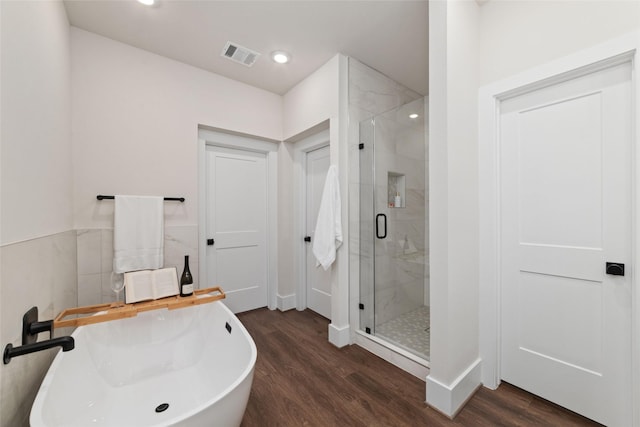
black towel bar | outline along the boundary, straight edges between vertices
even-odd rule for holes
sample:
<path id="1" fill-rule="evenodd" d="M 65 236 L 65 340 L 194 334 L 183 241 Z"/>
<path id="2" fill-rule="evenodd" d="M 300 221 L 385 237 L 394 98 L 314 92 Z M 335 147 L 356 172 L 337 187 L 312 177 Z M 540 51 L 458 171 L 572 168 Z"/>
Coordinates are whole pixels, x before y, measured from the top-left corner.
<path id="1" fill-rule="evenodd" d="M 185 198 L 181 197 L 164 197 L 165 202 L 166 201 L 177 201 L 181 202 L 181 203 L 185 201 Z M 97 200 L 103 200 L 108 199 L 106 200 L 111 200 L 115 199 L 115 196 L 107 195 L 97 195 Z"/>

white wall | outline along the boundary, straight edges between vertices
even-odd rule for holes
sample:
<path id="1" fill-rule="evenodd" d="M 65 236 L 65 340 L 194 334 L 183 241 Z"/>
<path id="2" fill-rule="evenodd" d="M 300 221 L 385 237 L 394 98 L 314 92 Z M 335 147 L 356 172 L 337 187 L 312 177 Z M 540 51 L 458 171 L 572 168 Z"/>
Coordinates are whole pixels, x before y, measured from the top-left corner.
<path id="1" fill-rule="evenodd" d="M 336 56 L 329 61 L 286 93 L 283 98 L 283 137 L 284 143 L 280 145 L 278 162 L 279 166 L 279 180 L 280 188 L 278 204 L 281 208 L 279 219 L 280 240 L 279 245 L 279 275 L 280 279 L 279 293 L 283 296 L 297 293 L 297 284 L 296 264 L 291 260 L 297 260 L 296 252 L 298 247 L 296 239 L 302 236 L 296 236 L 296 224 L 299 207 L 294 199 L 294 182 L 297 178 L 294 173 L 294 160 L 295 142 L 301 139 L 307 131 L 326 121 L 333 119 L 334 129 L 337 121 L 338 85 L 339 72 L 338 65 L 340 56 Z M 337 138 L 334 131 L 332 145 L 337 145 Z M 338 162 L 334 155 L 332 162 Z"/>
<path id="2" fill-rule="evenodd" d="M 2 210 L 0 241 L 2 245 L 66 231 L 72 228 L 72 205 L 70 120 L 69 29 L 65 11 L 60 2 L 2 2 L 2 117 L 1 135 L 2 145 L 1 190 Z"/>
<path id="3" fill-rule="evenodd" d="M 460 1 L 451 2 L 437 1 L 430 3 L 430 100 L 429 115 L 430 202 L 429 206 L 431 290 L 431 370 L 427 382 L 427 402 L 445 414 L 452 416 L 479 383 L 477 361 L 479 353 L 478 307 L 478 249 L 477 121 L 478 11 L 477 3 Z"/>
<path id="4" fill-rule="evenodd" d="M 279 210 L 278 221 L 278 294 L 280 298 L 289 297 L 297 293 L 296 256 L 296 238 L 302 238 L 296 235 L 296 230 L 295 226 L 297 210 L 294 201 L 294 144 L 290 142 L 282 142 L 278 148 L 278 206 Z"/>
<path id="5" fill-rule="evenodd" d="M 71 26 L 72 126 L 74 198 L 74 225 L 78 231 L 79 271 L 78 296 L 83 305 L 111 301 L 114 295 L 109 288 L 112 252 L 113 201 L 96 201 L 96 194 L 134 194 L 185 197 L 186 201 L 165 203 L 165 265 L 183 269 L 183 256 L 188 253 L 195 282 L 199 285 L 198 240 L 199 191 L 198 174 L 198 125 L 273 140 L 282 139 L 282 97 L 274 94 Z"/>
<path id="6" fill-rule="evenodd" d="M 187 198 L 185 204 L 166 204 L 166 225 L 197 225 L 198 217 L 197 150 L 198 124 L 275 140 L 282 140 L 282 98 L 278 95 L 72 27 L 71 31 L 72 73 L 74 192 L 74 217 L 76 229 L 112 227 L 113 203 L 95 201 L 96 194 L 137 194 L 179 196 Z"/>
<path id="7" fill-rule="evenodd" d="M 480 8 L 480 54 L 481 60 L 479 70 L 481 84 L 489 83 L 604 41 L 631 31 L 640 26 L 640 2 L 631 0 L 561 1 L 527 1 L 491 0 Z"/>
<path id="8" fill-rule="evenodd" d="M 72 201 L 70 122 L 70 81 L 69 26 L 62 2 L 13 2 L 1 1 L 0 6 L 1 70 L 1 99 L 0 134 L 2 163 L 1 167 L 0 212 L 1 221 L 0 256 L 0 345 L 21 345 L 22 315 L 33 306 L 39 307 L 40 319 L 50 319 L 61 310 L 76 305 L 76 240 L 72 225 Z M 7 365 L 0 365 L 0 426 L 27 426 L 30 408 L 41 381 L 55 353 L 50 350 L 15 358 Z M 70 331 L 58 330 L 55 335 L 65 334 Z"/>
<path id="9" fill-rule="evenodd" d="M 289 140 L 309 129 L 328 119 L 337 119 L 339 96 L 338 90 L 339 78 L 339 63 L 341 58 L 347 60 L 341 55 L 336 55 L 321 67 L 294 87 L 284 95 L 283 104 L 283 140 Z"/>
<path id="10" fill-rule="evenodd" d="M 347 58 L 339 53 L 316 71 L 285 94 L 283 101 L 283 139 L 292 143 L 304 136 L 306 131 L 329 121 L 331 163 L 338 165 L 339 171 L 340 190 L 342 195 L 343 236 L 348 236 L 347 186 L 347 95 L 346 91 L 347 71 Z M 342 346 L 349 343 L 348 255 L 349 245 L 346 238 L 338 252 L 336 262 L 332 268 L 332 322 L 329 328 L 329 340 L 337 346 Z M 284 264 L 288 260 L 297 259 L 293 256 L 295 248 L 293 229 L 298 212 L 294 199 L 283 197 L 280 202 L 284 206 L 293 206 L 293 210 L 281 215 L 278 223 L 284 228 L 289 227 L 292 242 L 279 254 L 282 268 L 287 269 L 286 277 L 296 278 L 294 266 Z M 279 164 L 282 179 L 294 179 L 292 151 L 296 148 L 289 145 L 280 150 Z M 297 288 L 297 282 L 288 287 L 284 288 L 286 293 Z"/>

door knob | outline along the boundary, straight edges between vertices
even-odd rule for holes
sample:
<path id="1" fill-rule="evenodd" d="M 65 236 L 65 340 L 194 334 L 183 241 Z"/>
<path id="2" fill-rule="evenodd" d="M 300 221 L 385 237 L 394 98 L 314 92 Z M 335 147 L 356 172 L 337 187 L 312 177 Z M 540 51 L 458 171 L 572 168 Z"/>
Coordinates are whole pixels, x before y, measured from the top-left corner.
<path id="1" fill-rule="evenodd" d="M 311 242 L 311 237 L 309 236 L 305 236 L 304 239 L 305 242 Z"/>
<path id="2" fill-rule="evenodd" d="M 209 238 L 208 240 L 207 238 L 207 245 L 210 246 L 214 245 L 214 240 L 213 238 Z"/>
<path id="3" fill-rule="evenodd" d="M 625 267 L 623 263 L 618 263 L 606 262 L 606 274 L 611 275 L 624 276 L 625 274 Z"/>

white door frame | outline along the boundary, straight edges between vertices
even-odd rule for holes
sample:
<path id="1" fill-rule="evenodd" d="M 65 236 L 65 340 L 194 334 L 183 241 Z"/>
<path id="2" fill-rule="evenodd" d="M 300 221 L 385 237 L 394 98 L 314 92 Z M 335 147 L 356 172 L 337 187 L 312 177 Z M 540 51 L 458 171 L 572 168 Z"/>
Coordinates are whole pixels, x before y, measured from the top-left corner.
<path id="1" fill-rule="evenodd" d="M 306 209 L 306 154 L 311 151 L 330 145 L 330 138 L 329 129 L 326 129 L 295 143 L 294 148 L 294 202 L 298 212 L 295 216 L 294 234 L 295 250 L 297 254 L 295 276 L 297 279 L 296 296 L 296 310 L 303 310 L 307 308 L 306 271 L 306 252 L 305 243 L 303 239 L 305 231 Z"/>
<path id="2" fill-rule="evenodd" d="M 512 77 L 480 88 L 479 97 L 479 215 L 480 233 L 479 237 L 480 323 L 480 354 L 482 362 L 482 384 L 494 390 L 500 384 L 501 304 L 500 192 L 500 155 L 499 124 L 501 101 L 510 98 L 624 62 L 632 62 L 632 87 L 634 92 L 632 110 L 634 127 L 632 147 L 632 256 L 631 275 L 632 299 L 631 303 L 632 357 L 632 402 L 640 402 L 640 290 L 636 272 L 640 271 L 640 233 L 638 216 L 640 212 L 640 102 L 639 72 L 637 68 L 639 62 L 640 31 L 603 43 L 550 63 L 531 69 Z M 640 407 L 634 405 L 633 426 L 640 427 Z"/>
<path id="3" fill-rule="evenodd" d="M 205 278 L 207 270 L 206 259 L 207 219 L 207 179 L 206 146 L 213 146 L 261 153 L 266 156 L 267 178 L 267 227 L 266 231 L 267 263 L 267 301 L 269 310 L 275 310 L 278 284 L 277 256 L 278 252 L 277 238 L 278 234 L 278 211 L 277 207 L 278 193 L 277 170 L 278 142 L 256 137 L 245 137 L 207 129 L 199 128 L 198 133 L 198 167 L 199 225 L 198 229 L 199 277 Z M 219 285 L 224 289 L 224 283 Z M 208 286 L 213 286 L 218 284 L 209 284 Z"/>

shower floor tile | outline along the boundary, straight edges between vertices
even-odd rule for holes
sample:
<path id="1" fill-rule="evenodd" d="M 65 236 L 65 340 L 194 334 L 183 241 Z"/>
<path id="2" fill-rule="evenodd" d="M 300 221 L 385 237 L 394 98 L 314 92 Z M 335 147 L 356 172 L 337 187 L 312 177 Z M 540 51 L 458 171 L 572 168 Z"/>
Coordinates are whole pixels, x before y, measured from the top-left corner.
<path id="1" fill-rule="evenodd" d="M 388 341 L 426 360 L 429 360 L 430 350 L 430 311 L 428 306 L 421 307 L 377 326 L 375 335 Z"/>

